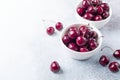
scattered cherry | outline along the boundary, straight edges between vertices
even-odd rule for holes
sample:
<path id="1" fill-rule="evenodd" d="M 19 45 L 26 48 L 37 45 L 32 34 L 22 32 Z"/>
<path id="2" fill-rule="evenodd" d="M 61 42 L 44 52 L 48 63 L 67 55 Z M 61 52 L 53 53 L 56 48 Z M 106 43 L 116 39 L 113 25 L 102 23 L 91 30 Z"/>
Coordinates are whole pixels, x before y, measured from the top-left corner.
<path id="1" fill-rule="evenodd" d="M 106 66 L 109 62 L 110 61 L 108 57 L 106 55 L 102 55 L 99 60 L 99 62 L 102 66 Z"/>
<path id="2" fill-rule="evenodd" d="M 114 72 L 118 72 L 119 70 L 120 64 L 117 62 L 111 62 L 108 67 L 110 71 Z"/>
<path id="3" fill-rule="evenodd" d="M 120 49 L 116 50 L 115 51 L 113 54 L 114 57 L 118 59 L 120 59 Z"/>
<path id="4" fill-rule="evenodd" d="M 61 30 L 63 28 L 63 24 L 61 22 L 57 22 L 55 26 L 57 30 Z"/>
<path id="5" fill-rule="evenodd" d="M 50 70 L 55 73 L 59 72 L 60 70 L 60 66 L 57 61 L 53 61 L 50 66 Z"/>
<path id="6" fill-rule="evenodd" d="M 49 35 L 52 35 L 54 32 L 55 31 L 53 27 L 48 27 L 47 30 L 46 30 Z"/>

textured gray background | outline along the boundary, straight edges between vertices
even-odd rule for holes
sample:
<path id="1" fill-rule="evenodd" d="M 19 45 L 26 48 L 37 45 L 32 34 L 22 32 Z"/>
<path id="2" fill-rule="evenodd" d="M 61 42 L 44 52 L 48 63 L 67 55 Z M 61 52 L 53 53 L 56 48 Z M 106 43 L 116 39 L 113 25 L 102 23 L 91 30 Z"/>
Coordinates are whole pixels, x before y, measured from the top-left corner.
<path id="1" fill-rule="evenodd" d="M 59 41 L 60 32 L 56 30 L 56 34 L 49 36 L 46 33 L 46 28 L 51 25 L 53 25 L 54 27 L 55 22 L 59 21 L 63 22 L 65 28 L 68 25 L 79 22 L 75 17 L 75 10 L 76 6 L 80 0 L 3 0 L 1 1 L 0 2 L 0 80 L 120 80 L 120 72 L 116 73 L 111 73 L 108 69 L 107 67 L 102 67 L 98 62 L 100 55 L 105 54 L 111 57 L 111 61 L 116 61 L 120 62 L 120 60 L 118 60 L 112 57 L 112 51 L 108 49 L 103 50 L 105 51 L 99 52 L 99 53 L 88 60 L 84 61 L 80 61 L 74 60 L 67 56 L 63 49 L 61 47 Z M 120 8 L 120 1 L 118 0 L 110 0 L 108 1 L 113 11 L 112 17 L 109 23 L 104 26 L 101 30 L 102 34 L 104 35 L 103 46 L 107 45 L 112 47 L 114 49 L 120 49 L 120 36 L 119 38 L 120 30 L 120 14 L 119 16 L 120 11 L 119 6 Z M 60 65 L 62 70 L 59 74 L 55 74 L 51 72 L 49 68 L 50 64 L 54 60 L 58 61 Z M 46 21 L 44 22 L 41 20 L 45 19 Z"/>

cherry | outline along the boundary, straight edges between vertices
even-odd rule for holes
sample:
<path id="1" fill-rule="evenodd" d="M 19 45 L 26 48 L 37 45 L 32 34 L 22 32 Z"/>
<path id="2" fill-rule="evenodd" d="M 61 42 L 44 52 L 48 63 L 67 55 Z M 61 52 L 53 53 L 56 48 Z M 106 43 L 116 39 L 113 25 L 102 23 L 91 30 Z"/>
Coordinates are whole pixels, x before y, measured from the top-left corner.
<path id="1" fill-rule="evenodd" d="M 104 10 L 105 11 L 109 11 L 109 7 L 107 3 L 102 3 L 101 6 Z"/>
<path id="2" fill-rule="evenodd" d="M 102 16 L 101 15 L 97 15 L 94 17 L 94 21 L 98 21 L 102 20 Z"/>
<path id="3" fill-rule="evenodd" d="M 57 22 L 55 26 L 57 30 L 61 30 L 63 28 L 63 24 L 61 22 Z"/>
<path id="4" fill-rule="evenodd" d="M 50 66 L 50 70 L 55 73 L 59 72 L 60 68 L 59 64 L 57 63 L 59 62 L 53 61 Z"/>
<path id="5" fill-rule="evenodd" d="M 97 47 L 97 42 L 95 41 L 90 41 L 89 43 L 89 47 L 92 51 L 93 50 Z"/>
<path id="6" fill-rule="evenodd" d="M 97 6 L 97 13 L 101 15 L 103 12 L 103 8 L 101 6 Z"/>
<path id="7" fill-rule="evenodd" d="M 72 39 L 74 39 L 78 36 L 78 32 L 75 30 L 71 30 L 68 32 L 68 36 Z"/>
<path id="8" fill-rule="evenodd" d="M 78 51 L 78 46 L 74 43 L 72 42 L 68 44 L 68 48 L 74 50 L 74 51 Z"/>
<path id="9" fill-rule="evenodd" d="M 98 34 L 94 31 L 91 31 L 90 33 L 90 37 L 94 39 L 97 39 L 98 38 Z"/>
<path id="10" fill-rule="evenodd" d="M 82 25 L 81 27 L 80 25 L 79 31 L 82 36 L 83 34 L 83 36 L 88 34 L 90 30 L 88 28 L 86 25 Z"/>
<path id="11" fill-rule="evenodd" d="M 99 5 L 103 2 L 100 0 L 91 0 L 91 4 L 95 6 L 98 5 Z"/>
<path id="12" fill-rule="evenodd" d="M 93 6 L 89 6 L 86 11 L 87 13 L 91 13 L 94 14 L 96 12 L 96 8 Z"/>
<path id="13" fill-rule="evenodd" d="M 85 47 L 81 47 L 79 51 L 82 52 L 88 52 L 89 50 Z"/>
<path id="14" fill-rule="evenodd" d="M 87 13 L 82 17 L 89 20 L 92 20 L 94 16 L 90 13 Z"/>
<path id="15" fill-rule="evenodd" d="M 82 7 L 87 8 L 90 4 L 89 0 L 83 0 L 82 3 Z"/>
<path id="16" fill-rule="evenodd" d="M 102 15 L 103 19 L 105 19 L 109 16 L 109 12 L 108 11 L 104 11 Z"/>
<path id="17" fill-rule="evenodd" d="M 67 45 L 70 41 L 70 39 L 68 35 L 64 35 L 62 38 L 63 43 Z"/>
<path id="18" fill-rule="evenodd" d="M 77 12 L 80 16 L 84 16 L 83 15 L 85 12 L 85 8 L 79 7 L 78 7 L 76 11 L 77 11 Z"/>
<path id="19" fill-rule="evenodd" d="M 73 26 L 69 28 L 69 31 L 73 30 L 77 31 L 77 27 Z"/>
<path id="20" fill-rule="evenodd" d="M 118 59 L 120 59 L 120 49 L 116 50 L 115 51 L 113 54 L 114 57 Z"/>
<path id="21" fill-rule="evenodd" d="M 109 62 L 110 61 L 108 57 L 106 55 L 102 55 L 99 60 L 99 62 L 102 66 L 106 66 Z"/>
<path id="22" fill-rule="evenodd" d="M 55 31 L 53 27 L 48 27 L 46 31 L 49 35 L 52 35 L 54 32 Z"/>
<path id="23" fill-rule="evenodd" d="M 111 62 L 108 67 L 110 71 L 114 72 L 118 72 L 119 70 L 120 64 L 117 62 Z"/>
<path id="24" fill-rule="evenodd" d="M 86 38 L 82 36 L 78 36 L 76 40 L 76 43 L 78 46 L 82 46 L 86 44 L 87 40 Z"/>

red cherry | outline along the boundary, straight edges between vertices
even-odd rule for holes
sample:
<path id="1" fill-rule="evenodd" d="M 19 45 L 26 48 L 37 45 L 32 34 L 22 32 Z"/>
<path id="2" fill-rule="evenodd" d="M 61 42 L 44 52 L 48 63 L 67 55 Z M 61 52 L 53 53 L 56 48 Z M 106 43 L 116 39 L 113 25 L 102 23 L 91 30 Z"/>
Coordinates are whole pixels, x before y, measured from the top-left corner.
<path id="1" fill-rule="evenodd" d="M 102 3 L 101 6 L 104 10 L 105 11 L 109 11 L 109 5 L 106 3 Z"/>
<path id="2" fill-rule="evenodd" d="M 101 15 L 103 12 L 103 8 L 101 6 L 97 6 L 97 13 Z"/>
<path id="3" fill-rule="evenodd" d="M 61 30 L 63 28 L 63 24 L 61 22 L 57 22 L 55 26 L 57 30 Z"/>
<path id="4" fill-rule="evenodd" d="M 89 0 L 83 0 L 82 3 L 82 7 L 87 8 L 90 4 Z"/>
<path id="5" fill-rule="evenodd" d="M 55 73 L 59 72 L 60 68 L 59 64 L 57 63 L 59 62 L 53 61 L 50 66 L 50 70 Z"/>
<path id="6" fill-rule="evenodd" d="M 86 11 L 87 13 L 91 13 L 94 14 L 96 12 L 96 8 L 93 6 L 89 6 Z"/>
<path id="7" fill-rule="evenodd" d="M 89 47 L 92 51 L 93 50 L 98 46 L 96 41 L 90 41 L 89 43 Z"/>
<path id="8" fill-rule="evenodd" d="M 70 42 L 70 37 L 69 39 L 68 35 L 64 35 L 62 38 L 63 43 L 66 45 Z"/>
<path id="9" fill-rule="evenodd" d="M 91 5 L 97 6 L 95 5 L 99 5 L 103 2 L 100 0 L 91 0 Z"/>
<path id="10" fill-rule="evenodd" d="M 46 31 L 49 35 L 52 35 L 54 32 L 55 31 L 53 27 L 48 27 Z"/>
<path id="11" fill-rule="evenodd" d="M 104 11 L 102 15 L 103 17 L 103 19 L 105 19 L 109 16 L 109 12 L 105 11 Z"/>
<path id="12" fill-rule="evenodd" d="M 77 27 L 73 26 L 69 28 L 69 31 L 73 30 L 77 31 Z"/>
<path id="13" fill-rule="evenodd" d="M 109 58 L 107 56 L 103 55 L 102 55 L 99 60 L 99 62 L 102 66 L 106 66 L 109 62 Z"/>
<path id="14" fill-rule="evenodd" d="M 78 36 L 76 40 L 76 44 L 79 46 L 84 46 L 86 44 L 87 40 L 86 38 L 82 36 Z"/>
<path id="15" fill-rule="evenodd" d="M 81 47 L 79 51 L 82 52 L 88 52 L 89 50 L 85 47 Z"/>
<path id="16" fill-rule="evenodd" d="M 94 21 L 98 21 L 102 20 L 102 16 L 101 15 L 97 15 L 94 17 Z"/>
<path id="17" fill-rule="evenodd" d="M 110 71 L 114 72 L 118 72 L 119 70 L 120 64 L 117 62 L 111 62 L 108 67 Z"/>
<path id="18" fill-rule="evenodd" d="M 75 39 L 78 35 L 78 32 L 74 30 L 70 30 L 68 33 L 68 35 L 71 39 Z"/>
<path id="19" fill-rule="evenodd" d="M 120 59 L 120 50 L 119 49 L 117 50 L 113 53 L 113 55 L 115 58 Z"/>
<path id="20" fill-rule="evenodd" d="M 78 51 L 78 46 L 74 43 L 72 42 L 68 44 L 68 48 L 75 51 Z"/>
<path id="21" fill-rule="evenodd" d="M 82 17 L 89 20 L 92 20 L 94 16 L 90 13 L 87 13 Z"/>
<path id="22" fill-rule="evenodd" d="M 85 12 L 85 8 L 79 7 L 78 7 L 76 11 L 77 11 L 77 12 L 80 16 L 84 16 L 83 15 Z"/>

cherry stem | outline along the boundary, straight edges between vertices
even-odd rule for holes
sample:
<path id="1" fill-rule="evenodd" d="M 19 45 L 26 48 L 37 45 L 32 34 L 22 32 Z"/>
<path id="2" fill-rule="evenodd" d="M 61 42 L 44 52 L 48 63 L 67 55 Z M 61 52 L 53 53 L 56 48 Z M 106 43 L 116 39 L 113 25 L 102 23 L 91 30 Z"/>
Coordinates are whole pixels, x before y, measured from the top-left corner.
<path id="1" fill-rule="evenodd" d="M 115 50 L 113 49 L 112 48 L 108 46 L 105 46 L 100 50 L 103 51 L 103 49 L 108 48 L 112 50 L 113 51 Z"/>

